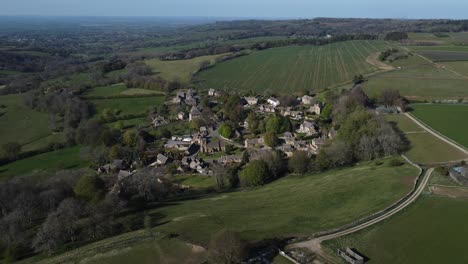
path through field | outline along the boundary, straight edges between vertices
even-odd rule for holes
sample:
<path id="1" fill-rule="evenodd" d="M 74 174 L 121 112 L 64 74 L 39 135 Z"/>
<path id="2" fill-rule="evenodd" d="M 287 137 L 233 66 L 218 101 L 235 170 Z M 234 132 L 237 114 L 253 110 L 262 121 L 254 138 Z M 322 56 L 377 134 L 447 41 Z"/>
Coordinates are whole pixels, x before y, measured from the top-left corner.
<path id="1" fill-rule="evenodd" d="M 300 248 L 305 248 L 329 260 L 329 257 L 325 254 L 321 248 L 321 243 L 324 241 L 333 239 L 353 233 L 368 227 L 384 220 L 399 212 L 414 202 L 418 198 L 425 188 L 427 184 L 434 169 L 432 168 L 427 170 L 422 179 L 421 182 L 410 196 L 394 208 L 389 210 L 385 213 L 377 217 L 370 219 L 370 220 L 356 226 L 334 233 L 326 235 L 302 242 L 295 244 L 291 245 L 291 247 Z"/>

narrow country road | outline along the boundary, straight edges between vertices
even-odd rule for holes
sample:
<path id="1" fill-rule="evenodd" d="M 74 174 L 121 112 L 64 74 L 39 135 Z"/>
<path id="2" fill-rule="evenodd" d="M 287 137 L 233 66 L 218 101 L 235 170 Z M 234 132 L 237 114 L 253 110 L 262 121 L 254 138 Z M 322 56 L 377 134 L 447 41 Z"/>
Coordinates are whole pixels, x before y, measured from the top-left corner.
<path id="1" fill-rule="evenodd" d="M 310 240 L 298 243 L 291 245 L 292 247 L 297 248 L 306 248 L 319 255 L 327 259 L 329 258 L 324 253 L 321 248 L 321 242 L 333 239 L 353 233 L 363 229 L 386 219 L 399 212 L 408 206 L 412 203 L 418 198 L 425 188 L 427 184 L 434 169 L 432 168 L 427 170 L 422 179 L 419 185 L 410 196 L 401 203 L 394 208 L 388 211 L 377 217 L 370 219 L 370 220 L 353 227 L 334 233 L 315 238 Z"/>
<path id="2" fill-rule="evenodd" d="M 430 133 L 446 143 L 461 151 L 466 155 L 468 155 L 468 150 L 462 146 L 452 140 L 447 138 L 447 137 L 441 135 L 433 129 L 426 125 L 421 122 L 410 114 L 409 113 L 405 113 L 405 115 L 422 128 L 429 133 Z"/>

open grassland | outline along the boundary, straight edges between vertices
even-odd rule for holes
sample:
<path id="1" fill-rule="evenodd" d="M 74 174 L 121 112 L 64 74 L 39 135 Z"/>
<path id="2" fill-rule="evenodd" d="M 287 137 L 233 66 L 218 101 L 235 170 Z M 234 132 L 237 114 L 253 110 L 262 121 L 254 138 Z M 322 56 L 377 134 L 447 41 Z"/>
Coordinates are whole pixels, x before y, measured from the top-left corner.
<path id="1" fill-rule="evenodd" d="M 75 84 L 92 84 L 91 79 L 89 74 L 87 73 L 76 73 L 78 74 L 67 75 L 63 77 L 59 77 L 55 79 L 45 81 L 44 83 L 49 85 L 62 86 L 71 86 Z"/>
<path id="2" fill-rule="evenodd" d="M 127 88 L 125 84 L 116 84 L 112 85 L 92 88 L 85 93 L 85 97 L 95 97 L 118 96 L 126 96 L 147 95 L 153 95 L 162 94 L 162 92 L 152 90 L 136 88 Z"/>
<path id="3" fill-rule="evenodd" d="M 362 85 L 364 89 L 370 96 L 376 96 L 386 89 L 398 89 L 402 95 L 410 99 L 417 100 L 450 99 L 456 99 L 463 98 L 468 99 L 468 79 L 445 68 L 429 63 L 398 69 L 372 77 Z"/>
<path id="4" fill-rule="evenodd" d="M 74 169 L 88 166 L 88 162 L 80 158 L 80 146 L 74 146 L 76 147 L 67 148 L 42 154 L 20 160 L 15 162 L 0 166 L 0 179 L 10 178 L 10 177 L 40 172 L 53 172 L 66 169 Z"/>
<path id="5" fill-rule="evenodd" d="M 459 105 L 437 104 L 414 104 L 410 106 L 413 109 L 412 114 L 429 126 L 447 137 L 468 148 L 468 105 Z"/>
<path id="6" fill-rule="evenodd" d="M 409 33 L 409 39 L 413 41 L 430 43 L 438 45 L 449 45 L 456 44 L 460 45 L 467 44 L 468 42 L 468 33 L 466 32 L 457 32 L 453 33 L 443 33 L 449 36 L 447 37 L 439 37 L 435 35 L 432 33 Z"/>
<path id="7" fill-rule="evenodd" d="M 210 88 L 229 89 L 243 91 L 255 91 L 259 93 L 288 93 L 309 90 L 319 90 L 349 81 L 357 74 L 366 74 L 379 70 L 376 67 L 366 62 L 367 58 L 374 53 L 385 50 L 391 45 L 387 42 L 375 41 L 348 41 L 321 46 L 295 46 L 275 48 L 263 51 L 258 51 L 246 56 L 220 63 L 209 69 L 198 73 L 196 78 L 202 88 Z"/>
<path id="8" fill-rule="evenodd" d="M 418 173 L 417 169 L 407 164 L 397 167 L 377 166 L 374 162 L 363 164 L 355 167 L 332 171 L 320 174 L 313 174 L 301 176 L 289 176 L 262 187 L 217 195 L 209 198 L 171 203 L 158 209 L 152 210 L 150 214 L 159 216 L 162 224 L 154 229 L 166 232 L 174 232 L 189 240 L 204 244 L 208 242 L 210 235 L 223 228 L 228 228 L 238 231 L 246 239 L 253 240 L 298 234 L 305 235 L 343 225 L 377 211 L 393 203 L 407 193 L 411 188 L 414 180 Z"/>
<path id="9" fill-rule="evenodd" d="M 48 126 L 48 115 L 31 109 L 27 107 L 23 104 L 23 96 L 19 94 L 10 95 L 0 96 L 0 116 L 0 144 L 11 142 L 17 142 L 24 146 L 32 144 L 36 141 L 41 140 L 51 135 L 51 132 Z M 28 150 L 35 150 L 31 147 L 28 147 Z"/>
<path id="10" fill-rule="evenodd" d="M 192 246 L 176 238 L 163 238 L 150 242 L 122 249 L 116 252 L 111 252 L 108 254 L 101 254 L 94 257 L 90 257 L 86 262 L 92 264 L 123 264 L 132 263 L 151 264 L 155 263 L 176 264 L 184 263 L 189 264 L 198 264 L 206 262 L 207 257 L 205 249 L 201 248 L 192 248 Z"/>
<path id="11" fill-rule="evenodd" d="M 382 264 L 390 263 L 413 264 L 450 263 L 457 264 L 468 263 L 468 253 L 465 249 L 466 240 L 468 236 L 468 230 L 465 225 L 468 217 L 468 203 L 464 200 L 428 196 L 424 196 L 413 205 L 384 222 L 350 235 L 330 241 L 324 243 L 330 254 L 334 254 L 337 248 L 352 247 L 361 252 L 369 258 L 369 264 L 375 263 Z"/>
<path id="12" fill-rule="evenodd" d="M 445 65 L 447 68 L 452 70 L 468 78 L 468 61 L 456 61 L 452 62 L 444 62 L 443 65 Z"/>
<path id="13" fill-rule="evenodd" d="M 202 56 L 191 59 L 186 60 L 182 60 L 164 61 L 157 59 L 146 60 L 145 63 L 152 67 L 154 72 L 163 78 L 170 81 L 174 80 L 178 80 L 182 82 L 186 83 L 190 81 L 194 73 L 200 69 L 200 64 L 205 61 L 209 61 L 210 63 L 214 63 L 215 59 L 222 56 L 227 54 L 222 54 L 220 55 L 216 55 Z"/>
<path id="14" fill-rule="evenodd" d="M 181 185 L 189 186 L 192 188 L 202 189 L 207 188 L 213 188 L 217 185 L 216 184 L 214 177 L 210 176 L 192 175 L 177 175 L 176 178 L 177 183 Z"/>
<path id="15" fill-rule="evenodd" d="M 156 107 L 160 105 L 164 102 L 164 96 L 156 96 L 154 97 L 128 98 L 119 98 L 105 99 L 89 100 L 94 104 L 96 108 L 97 113 L 101 113 L 104 109 L 108 109 L 115 110 L 119 111 L 119 116 L 128 115 L 134 115 L 145 114 L 147 110 L 151 107 Z"/>
<path id="16" fill-rule="evenodd" d="M 404 133 L 410 144 L 410 149 L 404 154 L 409 158 L 416 163 L 425 164 L 432 164 L 464 159 L 468 157 L 464 153 L 441 140 L 426 131 L 404 115 L 386 115 L 387 120 L 393 123 Z"/>

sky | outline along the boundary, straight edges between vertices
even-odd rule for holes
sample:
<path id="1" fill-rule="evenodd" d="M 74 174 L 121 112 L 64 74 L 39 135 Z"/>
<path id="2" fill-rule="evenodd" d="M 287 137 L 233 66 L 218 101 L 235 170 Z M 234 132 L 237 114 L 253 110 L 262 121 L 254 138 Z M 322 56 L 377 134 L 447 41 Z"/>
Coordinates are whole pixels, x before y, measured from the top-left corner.
<path id="1" fill-rule="evenodd" d="M 357 17 L 380 18 L 446 18 L 461 19 L 468 18 L 468 0 L 462 0 L 328 0 L 1 0 L 0 16 L 11 15 L 70 16 L 171 16 L 214 17 L 259 18 L 303 18 L 326 17 Z"/>

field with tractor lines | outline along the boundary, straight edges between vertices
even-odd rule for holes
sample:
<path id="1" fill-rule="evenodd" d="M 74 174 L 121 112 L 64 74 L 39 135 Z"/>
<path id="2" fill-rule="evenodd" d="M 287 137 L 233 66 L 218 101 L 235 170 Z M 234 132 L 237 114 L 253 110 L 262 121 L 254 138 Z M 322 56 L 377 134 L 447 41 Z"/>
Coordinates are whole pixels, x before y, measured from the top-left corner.
<path id="1" fill-rule="evenodd" d="M 308 90 L 313 90 L 317 91 L 349 81 L 357 74 L 366 74 L 380 70 L 365 61 L 370 55 L 387 49 L 391 44 L 381 41 L 347 41 L 321 46 L 295 46 L 275 48 L 263 51 L 258 51 L 249 55 L 218 64 L 214 67 L 200 73 L 196 76 L 196 80 L 201 88 L 234 89 L 242 91 L 255 91 L 261 93 L 287 93 Z"/>

